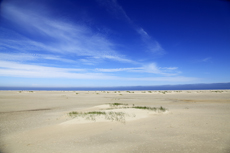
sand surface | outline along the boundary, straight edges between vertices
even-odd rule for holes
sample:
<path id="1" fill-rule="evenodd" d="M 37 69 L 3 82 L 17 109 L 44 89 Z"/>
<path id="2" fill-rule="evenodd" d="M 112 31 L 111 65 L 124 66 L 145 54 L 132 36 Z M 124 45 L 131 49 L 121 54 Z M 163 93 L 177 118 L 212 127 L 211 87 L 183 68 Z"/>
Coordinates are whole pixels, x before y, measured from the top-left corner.
<path id="1" fill-rule="evenodd" d="M 99 91 L 31 91 L 0 91 L 0 153 L 102 153 L 142 153 L 152 153 L 156 152 L 163 153 L 230 153 L 230 90 L 212 91 L 207 91 L 169 91 L 165 92 L 153 91 L 130 91 L 132 92 L 122 91 L 118 92 L 112 91 L 103 92 Z M 102 111 L 106 112 L 123 112 L 125 115 L 125 122 L 107 120 L 103 116 L 98 116 L 93 120 L 77 117 L 73 118 L 67 114 L 73 111 L 80 112 Z M 111 109 L 109 103 L 122 103 L 131 106 L 165 107 L 167 111 L 161 112 L 131 108 L 121 108 Z"/>

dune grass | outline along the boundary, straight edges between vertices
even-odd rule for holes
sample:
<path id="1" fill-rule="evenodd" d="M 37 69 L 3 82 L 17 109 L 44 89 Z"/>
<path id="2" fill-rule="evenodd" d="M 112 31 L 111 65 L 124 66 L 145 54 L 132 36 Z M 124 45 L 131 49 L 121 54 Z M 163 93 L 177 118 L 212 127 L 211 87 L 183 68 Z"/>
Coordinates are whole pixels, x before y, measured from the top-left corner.
<path id="1" fill-rule="evenodd" d="M 83 112 L 79 112 L 73 111 L 67 114 L 73 118 L 83 118 L 87 120 L 97 121 L 96 120 L 97 117 L 101 118 L 102 117 L 107 120 L 116 121 L 120 122 L 125 123 L 125 116 L 129 116 L 130 115 L 123 113 L 125 112 L 118 112 L 112 111 L 108 112 L 102 111 L 97 111 Z M 120 103 L 109 103 L 110 108 L 106 109 L 113 110 L 120 108 L 118 109 L 130 109 L 128 108 L 140 109 L 154 111 L 158 111 L 165 112 L 167 109 L 161 106 L 159 107 L 154 107 L 140 106 L 136 106 L 133 104 L 129 106 L 128 104 Z M 134 116 L 136 116 L 135 114 Z"/>
<path id="2" fill-rule="evenodd" d="M 101 116 L 102 116 L 107 120 L 116 121 L 120 122 L 125 123 L 125 113 L 121 112 L 104 112 L 100 111 L 86 112 L 76 112 L 74 111 L 69 113 L 69 116 L 73 118 L 83 118 L 87 120 L 91 120 L 96 121 L 96 117 Z"/>
<path id="3" fill-rule="evenodd" d="M 115 106 L 120 106 L 125 105 L 125 106 L 129 104 L 119 103 L 109 103 L 110 107 Z"/>
<path id="4" fill-rule="evenodd" d="M 161 106 L 159 107 L 155 107 L 141 106 L 135 106 L 134 104 L 131 106 L 127 105 L 129 104 L 119 103 L 109 103 L 110 107 L 115 108 L 113 107 L 117 108 L 115 107 L 124 108 L 129 108 L 142 109 L 146 110 L 159 111 L 165 112 L 167 109 Z"/>
<path id="5" fill-rule="evenodd" d="M 158 107 L 154 107 L 140 106 L 134 106 L 131 108 L 140 109 L 149 110 L 156 111 L 160 111 L 165 112 L 167 109 L 161 106 L 162 107 L 156 108 Z"/>
<path id="6" fill-rule="evenodd" d="M 142 106 L 134 106 L 131 108 L 139 109 L 152 110 L 156 111 L 158 109 L 156 107 L 152 107 Z"/>

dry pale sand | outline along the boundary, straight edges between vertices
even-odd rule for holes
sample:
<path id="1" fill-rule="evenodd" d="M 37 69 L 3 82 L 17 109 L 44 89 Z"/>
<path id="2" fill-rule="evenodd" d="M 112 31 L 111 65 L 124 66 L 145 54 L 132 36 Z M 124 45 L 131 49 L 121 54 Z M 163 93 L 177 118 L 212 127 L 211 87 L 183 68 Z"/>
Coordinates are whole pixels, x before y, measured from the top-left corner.
<path id="1" fill-rule="evenodd" d="M 126 91 L 117 92 L 111 91 L 106 92 L 96 91 L 36 91 L 32 92 L 26 91 L 0 91 L 0 153 L 85 153 L 91 152 L 100 153 L 115 153 L 119 152 L 126 153 L 151 153 L 155 152 L 166 153 L 174 152 L 179 153 L 230 153 L 230 90 L 223 90 L 223 92 L 205 91 L 169 91 L 165 93 L 156 91 L 136 91 L 130 93 Z M 102 118 L 98 118 L 94 121 L 80 118 L 72 118 L 67 114 L 72 111 L 84 112 L 104 109 L 108 107 L 107 103 L 125 103 L 130 105 L 156 107 L 162 106 L 169 110 L 165 113 L 145 110 L 131 109 L 120 109 L 117 111 L 124 111 L 127 115 L 124 122 L 106 120 Z"/>

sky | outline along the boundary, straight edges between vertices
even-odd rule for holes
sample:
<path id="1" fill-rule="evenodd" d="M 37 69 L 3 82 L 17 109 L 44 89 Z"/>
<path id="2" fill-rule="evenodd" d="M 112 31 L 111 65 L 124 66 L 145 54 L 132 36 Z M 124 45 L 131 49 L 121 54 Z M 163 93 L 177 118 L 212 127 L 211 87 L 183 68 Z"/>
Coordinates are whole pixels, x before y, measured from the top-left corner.
<path id="1" fill-rule="evenodd" d="M 92 87 L 133 86 L 172 85 L 183 84 L 208 83 L 221 83 L 230 82 L 230 3 L 222 0 L 64 0 L 2 0 L 0 8 L 0 86 L 47 87 Z"/>

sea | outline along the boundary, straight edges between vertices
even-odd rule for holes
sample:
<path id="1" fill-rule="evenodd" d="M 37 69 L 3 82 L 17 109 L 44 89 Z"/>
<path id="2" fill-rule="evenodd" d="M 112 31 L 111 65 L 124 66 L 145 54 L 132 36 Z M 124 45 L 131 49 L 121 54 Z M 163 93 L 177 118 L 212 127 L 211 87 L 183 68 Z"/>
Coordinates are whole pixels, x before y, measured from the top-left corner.
<path id="1" fill-rule="evenodd" d="M 230 89 L 230 82 L 228 83 L 219 83 L 201 84 L 191 84 L 173 85 L 167 85 L 149 86 L 125 86 L 107 87 L 8 87 L 0 86 L 0 90 L 26 90 L 24 91 L 31 90 L 52 91 L 113 91 L 134 90 L 177 90 L 226 90 Z"/>

